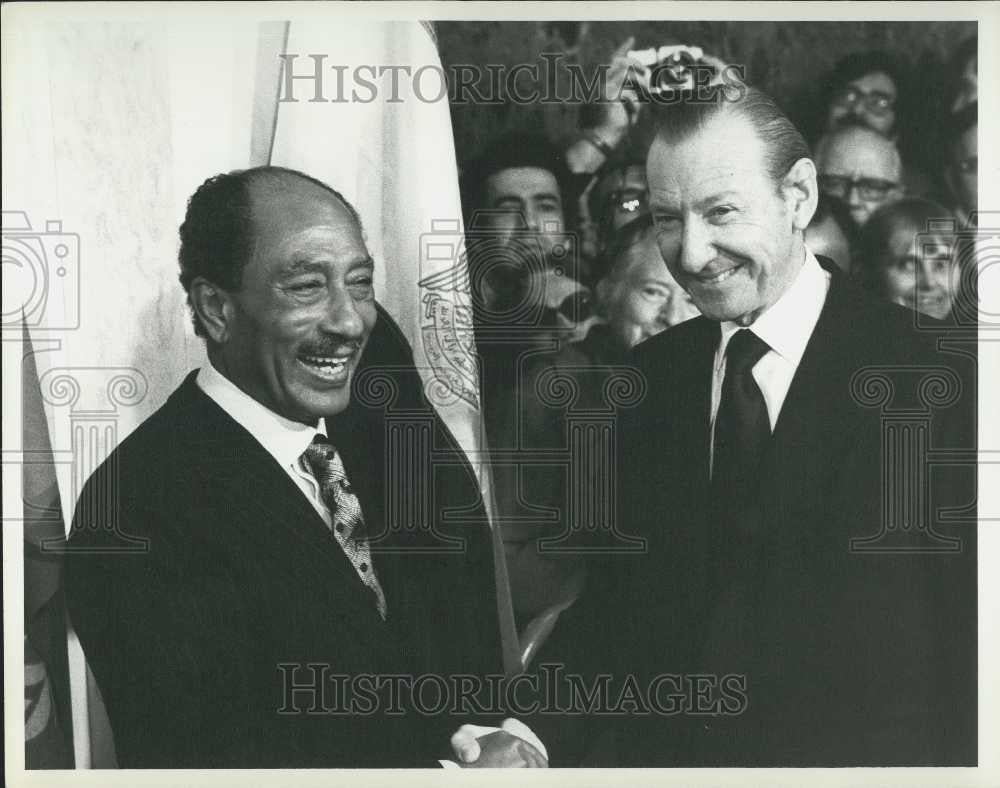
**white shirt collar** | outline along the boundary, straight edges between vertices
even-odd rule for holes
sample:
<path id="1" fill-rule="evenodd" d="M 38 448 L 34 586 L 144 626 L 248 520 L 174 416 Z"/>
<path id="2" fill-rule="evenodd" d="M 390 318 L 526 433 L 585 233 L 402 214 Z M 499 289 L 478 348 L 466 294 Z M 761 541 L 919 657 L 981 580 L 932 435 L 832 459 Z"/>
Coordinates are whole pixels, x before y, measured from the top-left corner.
<path id="1" fill-rule="evenodd" d="M 797 367 L 824 305 L 830 282 L 830 274 L 824 270 L 808 247 L 805 247 L 805 261 L 789 288 L 748 327 L 774 351 L 793 366 Z M 723 321 L 721 325 L 721 339 L 715 358 L 715 368 L 718 373 L 725 362 L 725 352 L 729 339 L 743 326 L 731 321 Z"/>
<path id="2" fill-rule="evenodd" d="M 317 434 L 323 434 L 324 430 L 285 418 L 258 402 L 243 391 L 208 362 L 200 368 L 196 380 L 198 386 L 227 413 L 250 433 L 278 462 L 283 467 L 294 466 Z"/>

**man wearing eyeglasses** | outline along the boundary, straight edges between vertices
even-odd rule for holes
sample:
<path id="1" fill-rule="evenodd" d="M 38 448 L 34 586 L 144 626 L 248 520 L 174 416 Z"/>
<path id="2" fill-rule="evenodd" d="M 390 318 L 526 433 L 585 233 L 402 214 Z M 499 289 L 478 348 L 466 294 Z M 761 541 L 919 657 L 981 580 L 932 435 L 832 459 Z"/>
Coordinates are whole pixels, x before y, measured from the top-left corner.
<path id="1" fill-rule="evenodd" d="M 904 196 L 902 160 L 895 144 L 881 134 L 863 125 L 849 125 L 832 131 L 818 142 L 816 153 L 819 189 L 822 193 L 842 200 L 848 205 L 852 217 L 858 226 L 863 225 L 875 210 Z"/>
<path id="2" fill-rule="evenodd" d="M 859 122 L 886 135 L 891 134 L 894 129 L 896 118 L 897 86 L 891 75 L 884 69 L 877 69 L 859 75 L 833 90 L 828 109 L 828 128 L 834 128 L 848 122 Z"/>

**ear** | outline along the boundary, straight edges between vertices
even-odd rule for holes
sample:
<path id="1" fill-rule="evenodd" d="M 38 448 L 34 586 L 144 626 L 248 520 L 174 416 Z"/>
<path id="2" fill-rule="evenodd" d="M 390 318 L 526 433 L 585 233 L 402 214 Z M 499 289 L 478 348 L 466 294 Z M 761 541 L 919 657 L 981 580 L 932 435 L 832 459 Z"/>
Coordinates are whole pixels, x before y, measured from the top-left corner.
<path id="1" fill-rule="evenodd" d="M 813 161 L 807 158 L 801 158 L 795 162 L 786 174 L 782 181 L 782 191 L 792 215 L 794 229 L 804 232 L 815 212 L 818 199 L 817 172 Z"/>
<path id="2" fill-rule="evenodd" d="M 231 295 L 225 290 L 202 277 L 197 277 L 190 283 L 189 294 L 192 307 L 206 333 L 213 343 L 218 344 L 224 343 L 229 338 L 235 310 Z"/>

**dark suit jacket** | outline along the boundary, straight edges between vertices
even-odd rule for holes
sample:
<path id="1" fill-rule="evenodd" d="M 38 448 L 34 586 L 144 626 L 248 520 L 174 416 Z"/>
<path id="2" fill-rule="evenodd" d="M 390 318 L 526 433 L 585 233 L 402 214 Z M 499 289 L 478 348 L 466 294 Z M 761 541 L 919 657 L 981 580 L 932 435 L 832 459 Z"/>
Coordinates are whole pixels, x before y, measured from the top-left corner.
<path id="1" fill-rule="evenodd" d="M 120 445 L 89 481 L 77 507 L 67 564 L 67 597 L 72 620 L 106 703 L 122 767 L 354 767 L 435 766 L 434 758 L 449 754 L 448 738 L 459 723 L 442 712 L 424 716 L 401 695 L 402 716 L 358 707 L 351 713 L 333 675 L 501 673 L 492 552 L 478 486 L 456 443 L 425 399 L 406 341 L 382 311 L 354 380 L 351 405 L 327 424 L 361 502 L 389 612 L 385 623 L 342 551 L 310 503 L 261 445 L 196 386 L 193 372 L 162 407 Z M 405 449 L 389 426 L 395 418 L 425 437 L 437 453 L 426 473 L 433 485 L 415 505 L 420 456 L 411 457 L 407 476 L 387 470 Z M 442 545 L 438 537 L 414 526 L 419 518 L 464 541 L 454 553 L 417 551 Z M 292 683 L 310 685 L 314 674 L 326 688 L 325 698 L 309 691 L 288 695 Z M 143 552 L 114 552 L 125 543 L 121 533 L 148 541 Z M 438 711 L 434 685 L 424 691 L 423 710 Z M 326 665 L 292 672 L 294 665 Z M 373 690 L 359 701 L 371 706 Z"/>
<path id="2" fill-rule="evenodd" d="M 975 448 L 975 358 L 936 350 L 933 336 L 913 331 L 914 315 L 873 300 L 825 261 L 832 278 L 830 294 L 784 401 L 762 472 L 761 517 L 752 537 L 741 547 L 742 566 L 714 579 L 709 526 L 709 431 L 711 366 L 719 335 L 718 324 L 697 317 L 640 345 L 633 356 L 647 383 L 647 397 L 633 411 L 622 413 L 621 498 L 624 529 L 649 540 L 646 554 L 607 557 L 601 571 L 592 571 L 583 602 L 564 615 L 560 625 L 580 637 L 602 661 L 590 668 L 637 674 L 645 681 L 658 674 L 712 674 L 719 702 L 719 684 L 726 673 L 745 677 L 745 692 L 732 691 L 722 706 L 704 701 L 709 713 L 602 718 L 603 741 L 591 761 L 605 765 L 716 766 L 971 765 L 976 762 L 976 533 L 973 525 L 935 525 L 940 536 L 961 539 L 961 550 L 947 553 L 884 552 L 890 544 L 947 546 L 931 537 L 898 533 L 852 548 L 852 539 L 878 535 L 885 518 L 881 497 L 894 484 L 909 485 L 905 499 L 912 506 L 926 491 L 932 507 L 973 507 L 964 514 L 975 523 L 975 466 L 937 468 L 928 489 L 917 474 L 889 478 L 884 467 L 905 467 L 898 457 L 894 465 L 883 464 L 883 436 L 894 418 L 918 418 L 897 410 L 917 406 L 916 379 L 936 366 L 954 371 L 961 389 L 959 399 L 947 407 L 932 408 L 931 434 L 909 428 L 910 447 L 926 439 L 928 449 Z M 885 373 L 896 388 L 887 403 L 894 415 L 872 405 L 883 390 L 873 381 L 852 395 L 852 377 L 867 368 L 896 368 Z"/>

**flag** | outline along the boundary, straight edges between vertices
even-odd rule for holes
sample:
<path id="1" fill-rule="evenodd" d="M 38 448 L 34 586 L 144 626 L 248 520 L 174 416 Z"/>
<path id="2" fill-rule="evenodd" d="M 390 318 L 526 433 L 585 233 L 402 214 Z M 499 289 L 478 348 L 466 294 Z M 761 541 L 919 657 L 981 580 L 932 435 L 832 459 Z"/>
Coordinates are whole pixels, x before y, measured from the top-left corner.
<path id="1" fill-rule="evenodd" d="M 275 130 L 270 163 L 300 170 L 324 181 L 343 194 L 360 213 L 368 247 L 376 262 L 375 295 L 407 336 L 430 399 L 475 468 L 488 510 L 492 511 L 490 475 L 485 453 L 457 168 L 445 76 L 429 23 L 350 20 L 329 13 L 289 21 L 279 86 Z M 494 526 L 494 563 L 505 670 L 517 672 L 520 661 L 502 542 Z"/>
<path id="2" fill-rule="evenodd" d="M 22 430 L 22 506 L 24 529 L 25 602 L 24 606 L 25 724 L 25 768 L 73 768 L 69 694 L 69 677 L 65 633 L 66 623 L 61 584 L 61 546 L 66 542 L 48 434 L 29 337 L 22 322 L 23 356 L 21 398 Z"/>

